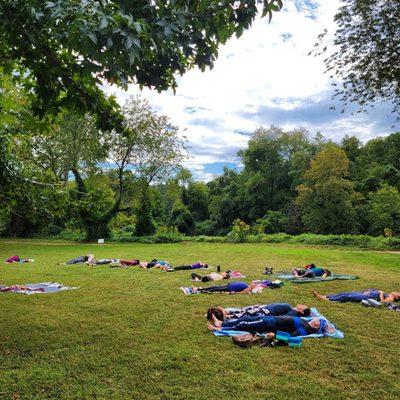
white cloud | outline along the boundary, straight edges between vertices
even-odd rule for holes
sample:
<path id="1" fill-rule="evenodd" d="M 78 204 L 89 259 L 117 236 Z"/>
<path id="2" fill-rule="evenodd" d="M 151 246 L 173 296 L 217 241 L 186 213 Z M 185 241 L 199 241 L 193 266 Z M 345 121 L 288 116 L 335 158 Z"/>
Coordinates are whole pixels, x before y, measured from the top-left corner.
<path id="1" fill-rule="evenodd" d="M 234 38 L 220 48 L 220 54 L 213 70 L 202 73 L 198 70 L 192 70 L 179 79 L 179 86 L 175 96 L 170 90 L 161 94 L 145 89 L 142 93 L 158 111 L 169 116 L 174 124 L 185 130 L 193 156 L 187 163 L 197 176 L 201 175 L 204 164 L 216 162 L 237 162 L 236 152 L 246 146 L 249 137 L 238 132 L 252 132 L 260 122 L 253 118 L 264 107 L 278 111 L 273 118 L 268 119 L 268 113 L 261 121 L 266 125 L 274 123 L 286 128 L 304 126 L 314 133 L 318 131 L 333 139 L 339 139 L 346 134 L 355 134 L 365 141 L 374 136 L 379 125 L 379 133 L 384 134 L 390 131 L 392 122 L 383 122 L 385 115 L 375 116 L 381 120 L 378 125 L 366 115 L 357 117 L 328 110 L 332 92 L 328 76 L 324 72 L 323 59 L 307 56 L 321 32 L 326 28 L 334 33 L 333 17 L 340 4 L 339 0 L 293 0 L 285 2 L 285 9 L 279 13 L 275 13 L 269 25 L 267 18 L 256 20 L 251 28 L 238 39 Z M 308 105 L 321 103 L 321 107 L 310 108 L 310 112 L 321 113 L 321 119 L 305 112 L 303 118 L 297 111 Z M 121 103 L 128 96 L 139 92 L 138 88 L 131 86 L 128 92 L 117 91 L 116 95 Z M 211 175 L 204 172 L 202 178 L 209 179 Z M 290 110 L 297 114 L 291 120 Z M 116 92 L 111 87 L 106 92 Z"/>

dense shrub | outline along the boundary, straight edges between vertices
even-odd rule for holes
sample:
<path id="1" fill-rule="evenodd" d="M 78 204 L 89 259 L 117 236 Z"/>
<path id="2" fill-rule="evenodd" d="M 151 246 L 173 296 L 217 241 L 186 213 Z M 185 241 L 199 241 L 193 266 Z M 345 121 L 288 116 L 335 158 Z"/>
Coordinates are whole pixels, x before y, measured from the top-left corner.
<path id="1" fill-rule="evenodd" d="M 57 239 L 69 240 L 74 241 L 82 241 L 86 238 L 86 234 L 83 229 L 75 228 L 65 228 L 64 230 L 59 233 L 60 234 L 53 236 Z"/>
<path id="2" fill-rule="evenodd" d="M 175 243 L 180 242 L 183 240 L 184 236 L 179 231 L 176 227 L 159 227 L 156 232 L 155 236 L 156 238 L 159 243 Z"/>
<path id="3" fill-rule="evenodd" d="M 271 234 L 285 231 L 288 223 L 288 217 L 284 213 L 277 211 L 273 211 L 269 210 L 263 217 L 257 220 L 252 230 L 257 233 L 271 233 Z"/>
<path id="4" fill-rule="evenodd" d="M 239 219 L 235 219 L 233 222 L 232 226 L 232 230 L 228 233 L 227 237 L 227 241 L 229 242 L 236 243 L 242 243 L 246 241 L 246 239 L 250 232 L 250 225 L 247 224 L 243 221 Z"/>
<path id="5" fill-rule="evenodd" d="M 216 232 L 216 225 L 215 221 L 208 219 L 195 224 L 195 229 L 194 233 L 195 235 L 206 236 L 211 236 L 215 234 Z"/>

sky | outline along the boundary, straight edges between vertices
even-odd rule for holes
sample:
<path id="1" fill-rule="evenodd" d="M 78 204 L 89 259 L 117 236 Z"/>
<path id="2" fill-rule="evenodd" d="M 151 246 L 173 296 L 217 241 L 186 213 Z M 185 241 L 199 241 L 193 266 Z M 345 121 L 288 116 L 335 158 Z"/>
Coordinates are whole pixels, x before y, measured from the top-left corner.
<path id="1" fill-rule="evenodd" d="M 374 137 L 386 135 L 400 128 L 390 113 L 390 105 L 378 104 L 369 113 L 351 114 L 356 109 L 352 106 L 342 114 L 340 104 L 332 99 L 332 83 L 325 71 L 322 57 L 309 56 L 319 34 L 328 29 L 328 42 L 335 30 L 333 18 L 340 5 L 340 0 L 284 0 L 284 10 L 274 14 L 270 24 L 266 18 L 256 20 L 250 28 L 239 39 L 233 38 L 220 48 L 218 58 L 213 69 L 202 72 L 196 68 L 178 79 L 178 87 L 175 94 L 171 91 L 160 93 L 146 89 L 141 91 L 132 84 L 126 92 L 108 87 L 105 92 L 114 94 L 122 105 L 129 96 L 139 94 L 148 99 L 155 111 L 167 115 L 174 124 L 178 126 L 187 138 L 190 157 L 183 165 L 192 171 L 195 179 L 207 181 L 222 173 L 224 166 L 240 169 L 241 164 L 236 152 L 246 147 L 251 134 L 257 127 L 275 125 L 285 129 L 306 128 L 312 137 L 319 131 L 327 138 L 339 141 L 346 135 L 354 135 L 364 142 Z"/>

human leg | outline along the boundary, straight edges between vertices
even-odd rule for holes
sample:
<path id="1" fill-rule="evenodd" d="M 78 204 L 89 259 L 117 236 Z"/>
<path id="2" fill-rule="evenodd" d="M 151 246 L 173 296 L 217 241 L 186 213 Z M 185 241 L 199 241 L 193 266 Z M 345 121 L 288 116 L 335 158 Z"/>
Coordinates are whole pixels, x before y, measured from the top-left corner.
<path id="1" fill-rule="evenodd" d="M 190 270 L 192 269 L 192 265 L 182 265 L 180 266 L 174 267 L 174 271 L 181 270 Z"/>
<path id="2" fill-rule="evenodd" d="M 223 329 L 227 329 L 244 331 L 252 333 L 265 333 L 276 332 L 276 318 L 271 316 L 272 317 L 264 317 L 257 316 L 253 317 L 248 317 L 244 319 L 239 319 L 237 323 L 231 326 L 229 321 L 222 323 L 221 328 Z"/>
<path id="3" fill-rule="evenodd" d="M 339 293 L 326 296 L 328 300 L 332 301 L 341 302 L 360 302 L 365 299 L 369 298 L 368 294 L 361 292 L 341 292 L 343 293 Z"/>
<path id="4" fill-rule="evenodd" d="M 228 285 L 221 285 L 219 286 L 214 286 L 203 288 L 198 288 L 198 291 L 203 292 L 230 292 L 230 286 Z"/>

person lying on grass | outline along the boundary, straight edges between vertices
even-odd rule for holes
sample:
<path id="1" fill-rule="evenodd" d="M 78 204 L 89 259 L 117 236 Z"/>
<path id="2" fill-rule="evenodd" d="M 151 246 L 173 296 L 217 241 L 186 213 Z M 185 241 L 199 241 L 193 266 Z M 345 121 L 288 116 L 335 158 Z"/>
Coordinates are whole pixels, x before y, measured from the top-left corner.
<path id="1" fill-rule="evenodd" d="M 317 291 L 312 291 L 313 295 L 320 300 L 326 300 L 338 302 L 360 302 L 364 300 L 373 299 L 379 301 L 383 303 L 389 303 L 394 302 L 400 300 L 400 292 L 392 292 L 387 294 L 382 291 L 375 289 L 368 289 L 361 292 L 353 291 L 355 292 L 343 292 L 335 294 L 326 295 L 322 295 L 316 292 Z"/>
<path id="2" fill-rule="evenodd" d="M 163 260 L 160 260 L 154 259 L 149 262 L 140 262 L 138 266 L 144 269 L 152 269 L 150 268 L 161 269 L 167 271 L 171 269 L 172 268 L 170 264 L 167 262 Z"/>
<path id="3" fill-rule="evenodd" d="M 110 264 L 112 264 L 111 267 L 116 267 L 120 266 L 125 267 L 135 266 L 140 264 L 140 260 L 136 259 L 130 259 L 132 260 L 126 259 L 121 259 L 117 260 L 113 260 L 115 261 Z"/>
<path id="4" fill-rule="evenodd" d="M 0 285 L 0 292 L 19 291 L 25 291 L 32 290 L 44 292 L 45 291 L 43 288 L 39 288 L 35 289 L 29 287 L 25 285 L 16 285 L 8 286 Z"/>
<path id="5" fill-rule="evenodd" d="M 89 254 L 85 256 L 78 256 L 72 259 L 71 259 L 64 263 L 58 263 L 58 265 L 66 265 L 81 264 L 85 263 L 90 264 L 94 262 L 94 256 L 93 254 Z"/>
<path id="6" fill-rule="evenodd" d="M 115 264 L 120 262 L 120 260 L 116 259 L 101 259 L 97 260 L 93 259 L 89 261 L 87 261 L 88 266 L 89 265 L 94 266 L 106 265 L 111 264 Z"/>
<path id="7" fill-rule="evenodd" d="M 293 269 L 292 272 L 293 275 L 298 278 L 309 278 L 320 277 L 324 278 L 331 275 L 331 271 L 330 270 L 315 266 L 315 264 L 308 264 L 310 265 L 306 265 L 304 270 L 300 269 Z"/>
<path id="8" fill-rule="evenodd" d="M 192 291 L 199 293 L 218 293 L 216 292 L 234 294 L 240 293 L 241 294 L 261 292 L 267 285 L 262 282 L 253 282 L 249 284 L 242 282 L 238 282 L 233 282 L 226 285 L 214 286 L 202 288 L 201 287 L 195 288 L 197 287 L 192 287 Z M 180 289 L 184 292 L 184 287 Z"/>
<path id="9" fill-rule="evenodd" d="M 241 318 L 229 321 L 220 321 L 216 318 L 212 316 L 212 323 L 208 323 L 208 330 L 232 330 L 248 332 L 252 334 L 267 334 L 267 338 L 273 338 L 278 330 L 279 331 L 287 332 L 292 336 L 306 336 L 312 334 L 322 334 L 332 330 L 325 318 L 314 318 L 309 321 L 303 318 L 291 316 L 243 316 Z"/>
<path id="10" fill-rule="evenodd" d="M 233 319 L 237 319 L 246 316 L 261 316 L 265 315 L 280 316 L 287 315 L 289 316 L 310 317 L 311 311 L 309 307 L 300 303 L 294 307 L 287 303 L 269 303 L 271 304 L 257 305 L 253 305 L 241 308 L 242 309 L 232 311 L 228 309 L 225 309 L 220 306 L 209 308 L 207 312 L 207 319 L 211 320 L 212 315 L 219 320 L 222 321 Z"/>
<path id="11" fill-rule="evenodd" d="M 227 271 L 219 273 L 215 272 L 212 272 L 208 274 L 203 276 L 199 274 L 195 273 L 191 273 L 191 279 L 197 282 L 201 282 L 216 281 L 226 279 L 230 279 L 232 271 L 231 270 L 227 270 Z"/>
<path id="12" fill-rule="evenodd" d="M 204 268 L 209 268 L 209 265 L 200 261 L 198 261 L 192 264 L 182 265 L 174 267 L 173 267 L 167 271 L 169 272 L 172 272 L 182 270 L 188 270 Z"/>
<path id="13" fill-rule="evenodd" d="M 4 262 L 9 264 L 12 263 L 25 263 L 32 262 L 35 260 L 33 259 L 21 259 L 18 255 L 14 255 L 10 257 Z"/>

